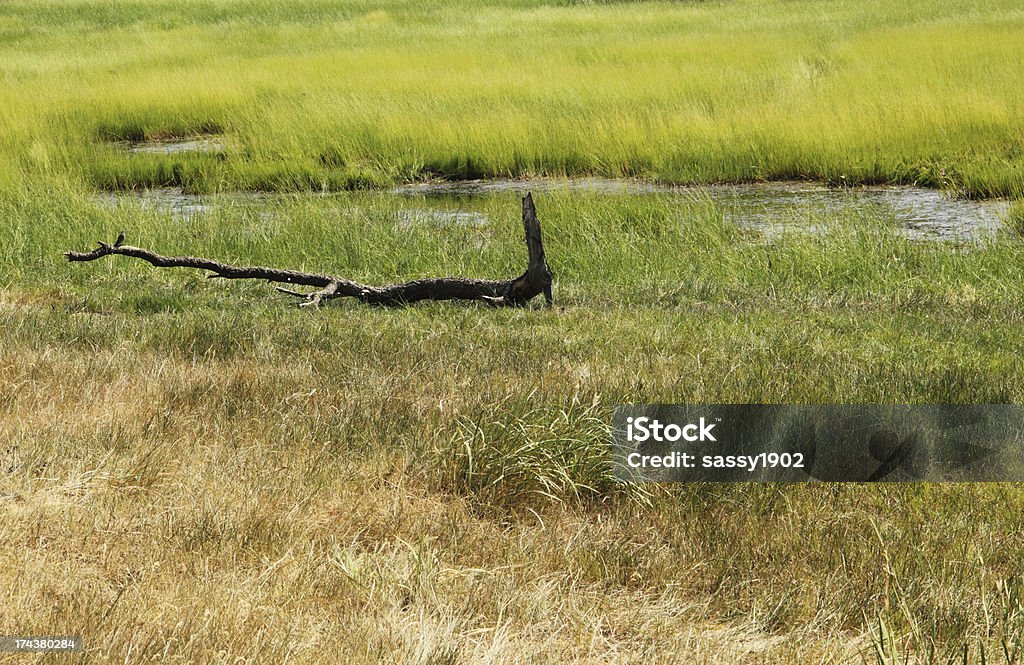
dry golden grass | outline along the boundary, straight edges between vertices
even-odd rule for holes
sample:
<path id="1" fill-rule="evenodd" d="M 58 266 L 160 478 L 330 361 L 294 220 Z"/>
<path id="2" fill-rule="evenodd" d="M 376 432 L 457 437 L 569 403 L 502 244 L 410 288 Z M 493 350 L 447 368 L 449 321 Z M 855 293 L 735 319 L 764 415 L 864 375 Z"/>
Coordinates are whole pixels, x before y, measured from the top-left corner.
<path id="1" fill-rule="evenodd" d="M 515 458 L 498 475 L 472 477 L 454 461 L 467 444 L 477 453 L 514 443 L 517 426 L 535 440 L 589 431 L 630 362 L 558 348 L 558 328 L 541 333 L 547 351 L 493 321 L 493 310 L 445 306 L 388 312 L 347 308 L 310 316 L 270 304 L 240 318 L 236 342 L 256 345 L 232 358 L 148 348 L 174 318 L 118 313 L 55 313 L 53 297 L 5 294 L 0 314 L 37 334 L 6 338 L 0 347 L 0 437 L 4 441 L 0 581 L 7 590 L 0 617 L 5 633 L 72 633 L 84 636 L 88 662 L 409 662 L 413 663 L 672 662 L 751 663 L 858 662 L 872 652 L 877 622 L 896 623 L 899 648 L 923 652 L 933 643 L 942 651 L 982 639 L 992 654 L 1022 626 L 1017 563 L 1023 549 L 1014 526 L 1024 501 L 1015 489 L 995 487 L 691 487 L 624 493 L 606 485 L 581 494 L 566 488 L 547 498 Z M 568 326 L 593 315 L 571 307 L 565 311 L 511 313 L 518 325 L 541 332 L 556 318 Z M 300 333 L 305 328 L 319 339 L 312 348 L 255 342 L 263 335 Z M 654 393 L 671 389 L 672 373 L 647 364 Z M 121 341 L 97 347 L 89 337 L 119 329 Z M 451 330 L 442 321 L 454 315 L 474 324 Z M 327 324 L 338 338 L 330 344 L 317 329 Z M 473 347 L 471 340 L 492 337 L 491 345 Z M 346 333 L 364 344 L 346 345 Z"/>

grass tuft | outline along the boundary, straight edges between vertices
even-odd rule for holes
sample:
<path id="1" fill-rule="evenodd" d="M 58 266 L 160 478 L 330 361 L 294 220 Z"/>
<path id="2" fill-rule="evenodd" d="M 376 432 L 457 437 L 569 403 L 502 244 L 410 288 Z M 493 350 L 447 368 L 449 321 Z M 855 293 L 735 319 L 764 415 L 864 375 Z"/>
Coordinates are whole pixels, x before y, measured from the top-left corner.
<path id="1" fill-rule="evenodd" d="M 1007 216 L 1006 223 L 1007 227 L 1020 235 L 1024 236 L 1024 199 L 1016 199 L 1011 202 Z"/>
<path id="2" fill-rule="evenodd" d="M 456 432 L 448 444 L 435 451 L 435 463 L 443 480 L 442 489 L 471 497 L 475 502 L 492 510 L 525 509 L 550 503 L 577 506 L 617 495 L 643 500 L 647 495 L 645 488 L 617 483 L 613 476 L 610 451 L 610 433 L 606 418 L 601 417 L 596 403 L 587 406 L 575 398 L 561 408 L 524 409 L 504 402 L 475 417 L 464 417 L 457 423 Z"/>

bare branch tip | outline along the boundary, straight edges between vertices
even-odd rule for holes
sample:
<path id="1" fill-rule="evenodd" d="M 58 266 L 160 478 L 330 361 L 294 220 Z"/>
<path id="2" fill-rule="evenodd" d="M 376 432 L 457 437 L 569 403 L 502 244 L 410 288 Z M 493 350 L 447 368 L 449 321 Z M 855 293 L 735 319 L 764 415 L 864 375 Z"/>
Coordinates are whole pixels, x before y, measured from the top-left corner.
<path id="1" fill-rule="evenodd" d="M 274 287 L 278 292 L 300 298 L 304 299 L 307 298 L 307 294 L 299 292 L 289 289 L 282 287 Z"/>

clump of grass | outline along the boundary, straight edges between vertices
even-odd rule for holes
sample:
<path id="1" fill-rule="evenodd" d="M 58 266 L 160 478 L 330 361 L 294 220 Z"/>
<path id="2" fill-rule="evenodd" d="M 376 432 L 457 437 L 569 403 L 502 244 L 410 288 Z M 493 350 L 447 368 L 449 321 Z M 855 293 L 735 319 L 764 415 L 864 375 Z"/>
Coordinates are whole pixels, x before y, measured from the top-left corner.
<path id="1" fill-rule="evenodd" d="M 876 665 L 905 665 L 909 663 L 921 663 L 925 665 L 985 665 L 992 663 L 1015 665 L 1021 662 L 1024 633 L 1016 626 L 1007 627 L 1000 621 L 1002 629 L 998 639 L 993 643 L 978 639 L 966 639 L 960 643 L 940 645 L 926 632 L 916 625 L 911 626 L 910 630 L 901 634 L 895 632 L 890 622 L 879 616 L 876 620 L 871 636 L 873 653 Z M 1004 612 L 1001 621 L 1007 618 Z"/>
<path id="2" fill-rule="evenodd" d="M 595 404 L 585 405 L 576 398 L 559 408 L 546 407 L 524 411 L 503 405 L 475 418 L 462 418 L 448 444 L 434 451 L 444 489 L 471 497 L 482 506 L 509 508 L 529 507 L 535 504 L 558 503 L 575 505 L 620 494 L 643 500 L 647 491 L 638 486 L 623 485 L 614 480 L 610 452 L 610 433 L 607 419 L 602 418 Z"/>
<path id="3" fill-rule="evenodd" d="M 1006 219 L 1006 227 L 1024 237 L 1024 199 L 1015 199 L 1010 204 Z"/>

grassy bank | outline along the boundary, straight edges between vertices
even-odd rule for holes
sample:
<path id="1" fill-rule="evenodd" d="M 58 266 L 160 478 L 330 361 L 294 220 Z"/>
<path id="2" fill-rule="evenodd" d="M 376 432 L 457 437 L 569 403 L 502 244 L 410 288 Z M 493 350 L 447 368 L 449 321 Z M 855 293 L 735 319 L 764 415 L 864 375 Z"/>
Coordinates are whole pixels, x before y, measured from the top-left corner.
<path id="1" fill-rule="evenodd" d="M 362 188 L 415 178 L 587 173 L 652 177 L 681 182 L 814 178 L 836 183 L 917 183 L 972 196 L 1021 195 L 1024 98 L 1016 72 L 1024 58 L 1024 18 L 1017 3 L 917 0 L 895 7 L 889 2 L 751 2 L 547 4 L 525 1 L 488 4 L 376 2 L 267 2 L 107 3 L 78 1 L 70 3 L 11 2 L 0 8 L 0 59 L 6 72 L 0 98 L 0 158 L 20 172 L 68 175 L 105 188 L 176 184 L 197 190 Z M 224 150 L 214 155 L 128 155 L 111 141 L 181 137 L 209 133 L 223 135 Z"/>

